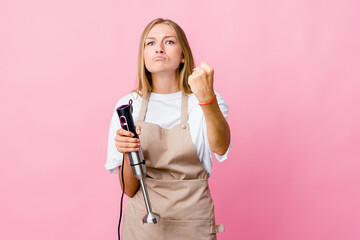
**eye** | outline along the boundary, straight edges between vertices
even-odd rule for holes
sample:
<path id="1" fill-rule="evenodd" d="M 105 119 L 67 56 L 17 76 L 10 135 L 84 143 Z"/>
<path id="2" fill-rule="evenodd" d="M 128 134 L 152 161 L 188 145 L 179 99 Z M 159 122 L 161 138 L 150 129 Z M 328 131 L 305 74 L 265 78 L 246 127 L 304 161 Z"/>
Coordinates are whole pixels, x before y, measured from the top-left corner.
<path id="1" fill-rule="evenodd" d="M 154 42 L 149 42 L 145 45 L 150 46 L 154 45 Z"/>
<path id="2" fill-rule="evenodd" d="M 174 44 L 174 42 L 170 40 L 168 40 L 164 43 L 168 44 L 166 43 L 173 44 Z"/>

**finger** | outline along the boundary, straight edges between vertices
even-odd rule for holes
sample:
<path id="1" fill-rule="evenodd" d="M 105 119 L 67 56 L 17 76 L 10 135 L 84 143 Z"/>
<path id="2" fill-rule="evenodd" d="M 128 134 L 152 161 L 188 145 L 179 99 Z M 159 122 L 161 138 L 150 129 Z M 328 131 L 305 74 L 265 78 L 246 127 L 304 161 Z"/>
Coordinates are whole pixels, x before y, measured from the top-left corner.
<path id="1" fill-rule="evenodd" d="M 118 142 L 122 142 L 133 143 L 137 143 L 141 141 L 138 138 L 126 137 L 119 135 L 115 137 L 115 141 Z"/>
<path id="2" fill-rule="evenodd" d="M 137 148 L 141 146 L 141 144 L 139 143 L 131 143 L 119 142 L 115 144 L 117 145 L 116 146 L 119 148 Z"/>
<path id="3" fill-rule="evenodd" d="M 134 152 L 139 151 L 139 148 L 117 148 L 119 152 L 124 153 Z"/>
<path id="4" fill-rule="evenodd" d="M 191 80 L 195 78 L 195 76 L 199 75 L 198 74 L 194 72 L 193 73 L 189 75 L 188 80 Z"/>
<path id="5" fill-rule="evenodd" d="M 207 72 L 205 70 L 202 66 L 199 66 L 195 68 L 194 69 L 192 74 L 195 75 L 200 75 Z"/>
<path id="6" fill-rule="evenodd" d="M 131 137 L 134 137 L 135 136 L 132 132 L 124 130 L 124 129 L 121 128 L 119 129 L 115 132 L 119 135 Z"/>
<path id="7" fill-rule="evenodd" d="M 191 82 L 193 80 L 194 76 L 195 75 L 190 75 L 188 78 L 188 82 Z"/>
<path id="8" fill-rule="evenodd" d="M 138 125 L 134 128 L 136 129 L 136 132 L 139 136 L 141 133 L 141 127 L 142 126 Z"/>
<path id="9" fill-rule="evenodd" d="M 188 77 L 188 83 L 190 87 L 191 89 L 192 87 L 194 79 L 194 76 L 192 75 Z"/>
<path id="10" fill-rule="evenodd" d="M 210 73 L 214 71 L 212 67 L 207 63 L 205 62 L 201 62 L 200 67 L 204 69 L 205 71 Z"/>
<path id="11" fill-rule="evenodd" d="M 193 74 L 197 74 L 202 71 L 205 70 L 200 66 L 196 67 L 193 69 L 192 75 Z"/>

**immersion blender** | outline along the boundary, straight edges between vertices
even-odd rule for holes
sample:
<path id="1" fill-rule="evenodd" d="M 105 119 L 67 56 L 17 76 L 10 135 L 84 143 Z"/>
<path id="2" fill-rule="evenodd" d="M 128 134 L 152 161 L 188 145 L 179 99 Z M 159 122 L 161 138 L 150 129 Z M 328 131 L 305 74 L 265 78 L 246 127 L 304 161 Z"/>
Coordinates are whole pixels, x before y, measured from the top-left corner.
<path id="1" fill-rule="evenodd" d="M 150 201 L 148 196 L 145 184 L 146 169 L 145 162 L 141 148 L 139 146 L 139 150 L 135 152 L 131 152 L 127 153 L 129 157 L 130 163 L 134 176 L 139 180 L 142 191 L 144 198 L 147 214 L 142 218 L 143 223 L 151 223 L 155 224 L 159 222 L 160 218 L 158 214 L 152 212 L 151 207 Z M 122 128 L 133 133 L 135 138 L 139 138 L 135 130 L 135 127 L 132 116 L 133 109 L 132 105 L 132 101 L 130 98 L 129 104 L 123 105 L 117 108 L 117 113 L 119 117 L 120 123 Z"/>

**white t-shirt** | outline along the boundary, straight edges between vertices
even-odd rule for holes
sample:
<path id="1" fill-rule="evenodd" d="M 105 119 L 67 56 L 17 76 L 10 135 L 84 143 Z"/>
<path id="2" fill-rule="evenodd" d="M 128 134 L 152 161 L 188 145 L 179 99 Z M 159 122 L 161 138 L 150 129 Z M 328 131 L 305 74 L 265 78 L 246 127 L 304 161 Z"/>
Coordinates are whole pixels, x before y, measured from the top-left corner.
<path id="1" fill-rule="evenodd" d="M 144 121 L 147 122 L 156 124 L 163 128 L 168 129 L 180 123 L 181 115 L 181 103 L 182 91 L 169 94 L 161 94 L 151 93 Z M 209 144 L 207 137 L 206 124 L 203 112 L 195 95 L 191 93 L 188 100 L 188 121 L 190 130 L 190 134 L 196 150 L 198 157 L 210 176 L 212 171 L 213 156 Z M 115 107 L 110 126 L 108 141 L 107 161 L 105 167 L 110 173 L 118 173 L 122 162 L 123 154 L 118 151 L 115 144 L 116 131 L 120 128 L 119 118 L 115 108 L 128 103 L 131 98 L 133 102 L 133 116 L 134 122 L 136 125 L 142 101 L 142 98 L 133 92 L 121 98 L 117 103 Z M 228 112 L 228 107 L 225 101 L 216 91 L 217 101 L 224 117 L 227 118 Z M 225 155 L 219 155 L 215 154 L 216 158 L 221 162 L 226 159 L 231 147 L 231 143 Z"/>

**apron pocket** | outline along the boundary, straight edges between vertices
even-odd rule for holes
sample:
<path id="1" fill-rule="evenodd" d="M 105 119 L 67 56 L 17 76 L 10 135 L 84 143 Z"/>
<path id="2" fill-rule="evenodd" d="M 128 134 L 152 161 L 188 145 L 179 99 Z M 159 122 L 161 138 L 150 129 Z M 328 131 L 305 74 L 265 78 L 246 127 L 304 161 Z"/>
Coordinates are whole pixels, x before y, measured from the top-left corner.
<path id="1" fill-rule="evenodd" d="M 212 223 L 208 220 L 173 220 L 161 219 L 159 223 L 159 233 L 160 235 L 158 239 L 165 240 L 211 240 L 216 239 L 216 235 L 212 233 Z"/>

